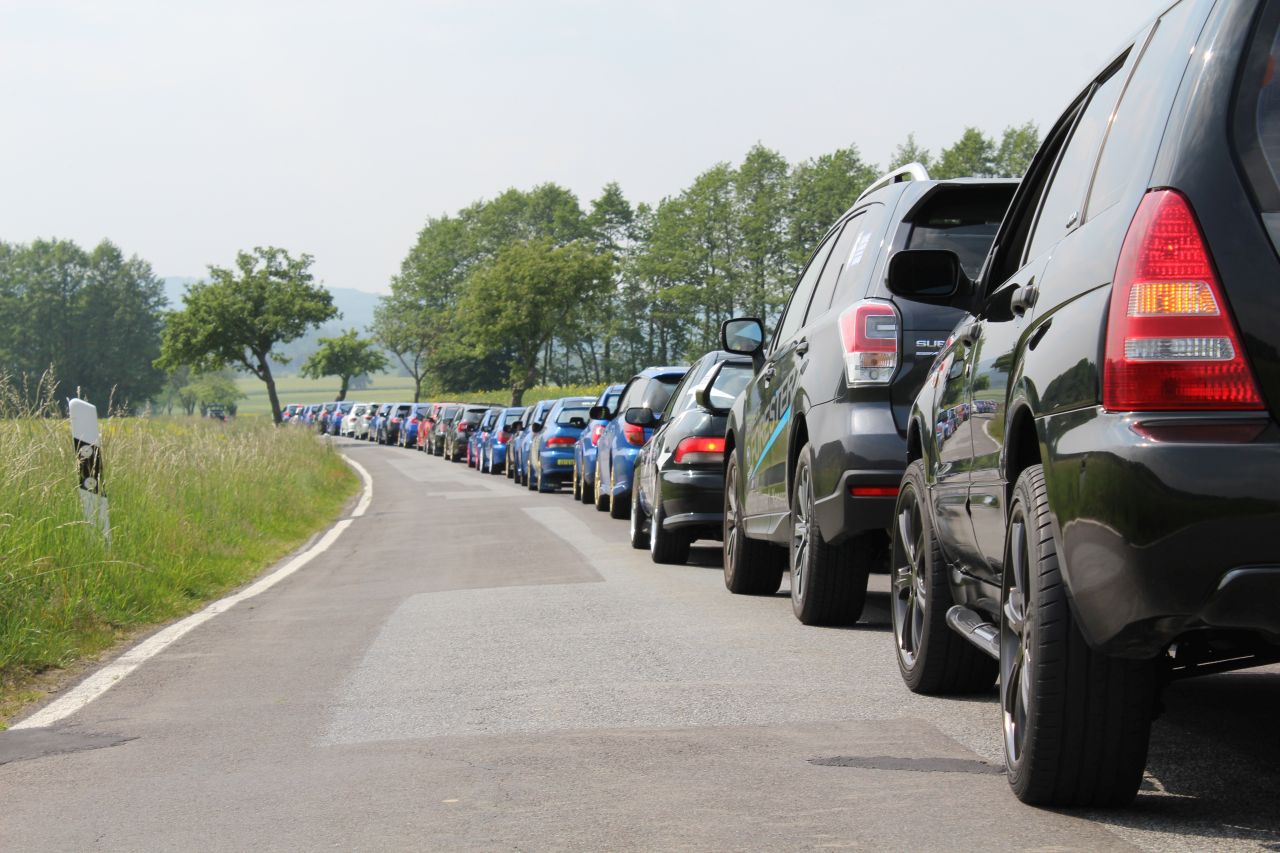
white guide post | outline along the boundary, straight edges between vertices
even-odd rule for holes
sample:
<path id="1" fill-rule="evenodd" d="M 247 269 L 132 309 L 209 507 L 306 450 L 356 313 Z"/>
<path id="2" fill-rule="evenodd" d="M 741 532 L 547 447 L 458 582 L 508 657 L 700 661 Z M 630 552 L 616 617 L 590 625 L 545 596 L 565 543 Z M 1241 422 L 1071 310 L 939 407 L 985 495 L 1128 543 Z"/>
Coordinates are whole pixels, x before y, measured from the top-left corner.
<path id="1" fill-rule="evenodd" d="M 79 399 L 70 399 L 69 411 L 72 436 L 79 467 L 79 490 L 86 520 L 99 526 L 107 543 L 110 544 L 110 529 L 107 499 L 101 488 L 102 459 L 101 454 L 101 441 L 96 406 Z"/>

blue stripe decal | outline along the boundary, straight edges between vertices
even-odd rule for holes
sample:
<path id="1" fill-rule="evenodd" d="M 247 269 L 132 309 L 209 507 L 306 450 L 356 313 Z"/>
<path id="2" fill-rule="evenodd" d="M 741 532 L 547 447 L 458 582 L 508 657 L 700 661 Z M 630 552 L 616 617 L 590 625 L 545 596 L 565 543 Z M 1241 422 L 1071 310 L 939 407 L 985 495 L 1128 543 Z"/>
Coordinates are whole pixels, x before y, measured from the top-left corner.
<path id="1" fill-rule="evenodd" d="M 758 470 L 775 442 L 778 438 L 789 421 L 791 415 L 792 407 L 789 406 L 784 412 L 763 448 L 757 461 L 750 472 L 750 477 L 754 478 Z"/>

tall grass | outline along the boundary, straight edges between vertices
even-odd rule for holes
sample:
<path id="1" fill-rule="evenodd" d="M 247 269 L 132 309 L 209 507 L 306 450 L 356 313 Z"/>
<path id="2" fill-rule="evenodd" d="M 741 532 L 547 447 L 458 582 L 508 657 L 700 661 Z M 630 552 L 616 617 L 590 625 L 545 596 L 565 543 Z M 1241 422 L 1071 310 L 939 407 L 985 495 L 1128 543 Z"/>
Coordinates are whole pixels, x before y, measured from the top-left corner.
<path id="1" fill-rule="evenodd" d="M 33 407 L 0 375 L 0 699 L 38 671 L 65 665 L 111 645 L 123 632 L 190 612 L 212 597 L 249 579 L 330 521 L 358 486 L 358 480 L 337 454 L 318 443 L 310 430 L 275 429 L 266 418 L 225 424 L 207 419 L 103 419 L 103 489 L 109 500 L 112 537 L 108 547 L 98 529 L 84 520 L 77 489 L 78 477 L 68 423 L 47 402 Z"/>

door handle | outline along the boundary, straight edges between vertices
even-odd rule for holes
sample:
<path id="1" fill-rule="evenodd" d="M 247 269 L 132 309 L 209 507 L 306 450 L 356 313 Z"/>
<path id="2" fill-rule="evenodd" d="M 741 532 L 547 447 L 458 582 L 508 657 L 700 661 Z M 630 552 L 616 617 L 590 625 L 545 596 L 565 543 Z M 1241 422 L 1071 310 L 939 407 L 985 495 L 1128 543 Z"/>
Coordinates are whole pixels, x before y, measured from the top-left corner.
<path id="1" fill-rule="evenodd" d="M 981 321 L 974 320 L 959 329 L 956 340 L 966 346 L 972 346 L 980 333 L 981 329 Z"/>
<path id="2" fill-rule="evenodd" d="M 801 339 L 797 344 L 795 348 L 795 352 L 797 356 L 802 357 L 806 355 L 809 350 L 809 344 L 807 339 Z"/>
<path id="3" fill-rule="evenodd" d="M 1038 297 L 1038 286 L 1034 284 L 1029 284 L 1018 289 L 1011 298 L 1010 305 L 1012 312 L 1017 316 L 1021 317 L 1036 304 Z"/>

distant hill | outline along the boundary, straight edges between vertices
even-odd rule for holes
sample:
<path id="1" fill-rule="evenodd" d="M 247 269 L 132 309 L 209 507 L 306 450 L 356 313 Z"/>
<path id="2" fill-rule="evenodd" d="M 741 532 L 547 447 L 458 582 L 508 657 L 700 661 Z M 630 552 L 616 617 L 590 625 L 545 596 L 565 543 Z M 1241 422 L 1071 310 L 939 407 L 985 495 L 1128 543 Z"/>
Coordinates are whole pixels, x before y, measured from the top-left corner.
<path id="1" fill-rule="evenodd" d="M 349 328 L 355 328 L 364 334 L 373 321 L 374 311 L 380 297 L 376 294 L 349 288 L 328 287 L 333 296 L 335 305 L 341 313 L 341 318 L 321 327 L 316 331 L 283 347 L 281 352 L 291 360 L 280 368 L 286 373 L 294 373 L 304 359 L 318 348 L 318 338 L 336 335 Z M 181 309 L 183 294 L 189 285 L 203 280 L 197 277 L 183 276 L 171 276 L 162 278 L 170 309 Z"/>

